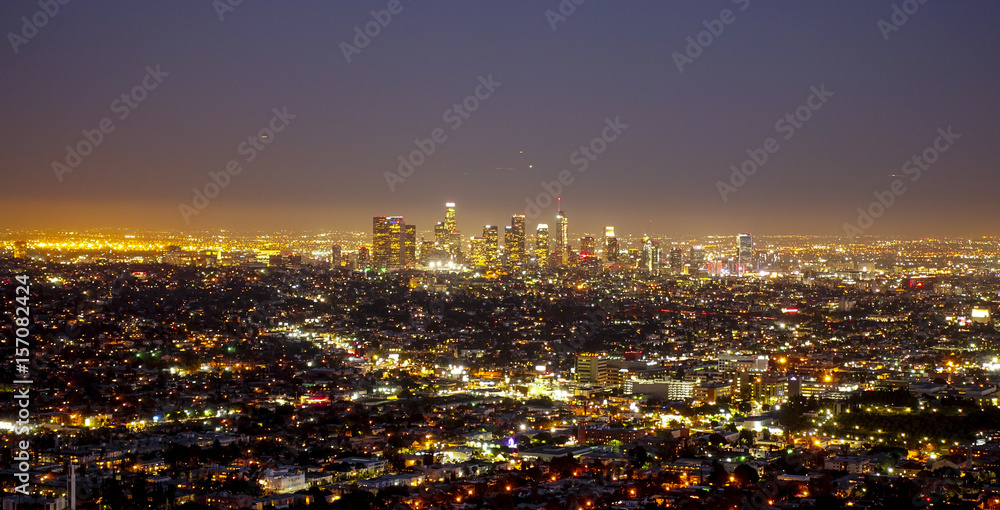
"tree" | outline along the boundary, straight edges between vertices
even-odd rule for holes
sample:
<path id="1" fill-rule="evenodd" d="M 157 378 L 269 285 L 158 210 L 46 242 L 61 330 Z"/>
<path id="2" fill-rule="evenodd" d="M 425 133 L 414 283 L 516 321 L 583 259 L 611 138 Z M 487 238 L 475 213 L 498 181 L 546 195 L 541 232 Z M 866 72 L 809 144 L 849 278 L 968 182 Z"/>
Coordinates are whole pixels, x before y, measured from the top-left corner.
<path id="1" fill-rule="evenodd" d="M 648 454 L 645 448 L 640 445 L 638 445 L 629 451 L 629 456 L 634 467 L 640 470 L 648 461 Z"/>
<path id="2" fill-rule="evenodd" d="M 755 469 L 746 464 L 739 464 L 734 470 L 733 475 L 737 484 L 741 487 L 746 487 L 757 483 L 760 479 L 759 475 Z"/>

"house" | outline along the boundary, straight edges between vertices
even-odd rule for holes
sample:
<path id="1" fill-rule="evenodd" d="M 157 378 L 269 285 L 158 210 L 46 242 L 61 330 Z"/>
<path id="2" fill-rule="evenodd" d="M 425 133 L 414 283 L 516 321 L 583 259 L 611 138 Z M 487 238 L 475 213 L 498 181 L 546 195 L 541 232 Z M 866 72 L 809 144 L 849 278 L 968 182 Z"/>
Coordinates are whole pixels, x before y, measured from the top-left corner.
<path id="1" fill-rule="evenodd" d="M 872 471 L 871 458 L 864 456 L 835 456 L 824 459 L 824 469 L 838 471 L 846 471 L 853 474 L 866 473 Z"/>

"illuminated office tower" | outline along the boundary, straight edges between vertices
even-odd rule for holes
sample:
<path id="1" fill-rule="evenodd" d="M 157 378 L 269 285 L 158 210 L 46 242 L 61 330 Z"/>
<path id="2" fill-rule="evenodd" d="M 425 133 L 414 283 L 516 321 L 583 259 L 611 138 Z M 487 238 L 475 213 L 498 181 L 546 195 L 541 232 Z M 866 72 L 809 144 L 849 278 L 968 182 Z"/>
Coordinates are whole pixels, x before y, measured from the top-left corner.
<path id="1" fill-rule="evenodd" d="M 341 266 L 342 254 L 341 248 L 339 244 L 333 244 L 331 248 L 330 261 L 331 266 L 336 267 Z"/>
<path id="2" fill-rule="evenodd" d="M 448 232 L 444 222 L 437 222 L 434 229 L 435 239 L 436 244 L 443 249 L 447 249 L 447 246 L 451 243 L 450 237 L 450 233 Z"/>
<path id="3" fill-rule="evenodd" d="M 439 253 L 443 253 L 436 245 L 433 241 L 429 241 L 422 238 L 419 244 L 419 251 L 417 255 L 417 261 L 422 265 L 428 265 L 428 263 L 432 261 L 432 257 Z"/>
<path id="4" fill-rule="evenodd" d="M 513 226 L 505 226 L 504 244 L 504 248 L 502 256 L 502 264 L 505 266 L 511 266 L 512 264 L 509 251 L 513 249 L 514 239 L 513 230 Z"/>
<path id="5" fill-rule="evenodd" d="M 575 362 L 575 380 L 580 383 L 603 384 L 607 382 L 608 376 L 608 368 L 606 359 L 597 354 L 586 353 L 577 355 Z"/>
<path id="6" fill-rule="evenodd" d="M 405 225 L 402 232 L 401 261 L 401 265 L 408 265 L 413 266 L 416 262 L 416 229 L 415 225 Z"/>
<path id="7" fill-rule="evenodd" d="M 568 234 L 568 219 L 565 214 L 566 213 L 559 208 L 556 218 L 556 226 L 555 245 L 554 250 L 556 258 L 558 264 L 565 265 L 568 260 L 569 251 Z"/>
<path id="8" fill-rule="evenodd" d="M 605 243 L 604 250 L 605 260 L 609 262 L 617 262 L 620 248 L 613 226 L 605 226 Z"/>
<path id="9" fill-rule="evenodd" d="M 387 218 L 387 224 L 389 233 L 388 240 L 389 251 L 388 252 L 386 267 L 397 267 L 403 264 L 403 258 L 405 223 L 404 219 L 400 216 L 391 216 Z"/>
<path id="10" fill-rule="evenodd" d="M 512 266 L 523 265 L 525 261 L 526 238 L 525 233 L 525 215 L 521 214 L 517 214 L 512 216 L 511 226 L 505 229 L 505 251 L 508 262 Z"/>
<path id="11" fill-rule="evenodd" d="M 13 256 L 18 259 L 27 257 L 27 243 L 24 241 L 15 241 L 13 247 Z"/>
<path id="12" fill-rule="evenodd" d="M 372 265 L 377 268 L 386 267 L 389 265 L 390 252 L 389 243 L 390 231 L 388 221 L 385 216 L 375 216 L 373 219 L 373 239 L 371 253 Z"/>
<path id="13" fill-rule="evenodd" d="M 682 249 L 675 247 L 670 249 L 669 256 L 670 272 L 673 274 L 681 274 L 683 269 Z"/>
<path id="14" fill-rule="evenodd" d="M 549 258 L 549 229 L 547 224 L 538 224 L 536 228 L 535 245 L 535 256 L 538 266 L 543 268 L 548 266 Z"/>
<path id="15" fill-rule="evenodd" d="M 706 269 L 705 260 L 705 251 L 703 246 L 699 245 L 695 245 L 690 248 L 690 254 L 689 258 L 690 262 L 691 272 L 695 274 L 700 271 Z"/>
<path id="16" fill-rule="evenodd" d="M 357 269 L 366 269 L 371 267 L 372 265 L 371 251 L 366 247 L 363 247 L 358 250 L 356 257 L 356 263 L 355 265 Z"/>
<path id="17" fill-rule="evenodd" d="M 499 246 L 498 241 L 498 227 L 496 226 L 486 225 L 483 229 L 483 233 L 482 237 L 485 239 L 486 247 L 486 266 L 492 269 L 497 267 Z"/>
<path id="18" fill-rule="evenodd" d="M 444 225 L 448 233 L 454 233 L 457 229 L 455 206 L 456 204 L 452 202 L 444 204 L 446 205 L 445 220 Z"/>
<path id="19" fill-rule="evenodd" d="M 487 240 L 483 237 L 473 237 L 471 240 L 471 245 L 470 249 L 471 255 L 471 265 L 478 267 L 486 267 L 488 262 L 487 251 Z"/>
<path id="20" fill-rule="evenodd" d="M 642 250 L 640 262 L 641 268 L 650 271 L 656 271 L 659 269 L 660 261 L 660 250 L 657 242 L 652 240 L 647 236 L 644 236 L 642 242 Z"/>
<path id="21" fill-rule="evenodd" d="M 447 241 L 443 246 L 449 253 L 454 261 L 459 261 L 462 257 L 462 241 L 460 232 L 457 228 L 456 214 L 455 207 L 456 203 L 449 202 L 445 204 L 446 206 L 444 228 L 446 232 Z"/>
<path id="22" fill-rule="evenodd" d="M 580 239 L 580 254 L 581 258 L 590 258 L 595 256 L 596 252 L 596 242 L 594 236 L 586 235 Z"/>
<path id="23" fill-rule="evenodd" d="M 738 238 L 737 265 L 736 270 L 738 274 L 744 274 L 748 272 L 752 272 L 756 270 L 753 261 L 753 242 L 751 234 L 747 233 L 739 233 Z"/>
<path id="24" fill-rule="evenodd" d="M 415 260 L 415 247 L 416 239 L 414 225 L 406 225 L 402 216 L 374 216 L 373 223 L 372 263 L 374 267 L 379 268 L 397 267 L 406 264 L 413 264 Z"/>

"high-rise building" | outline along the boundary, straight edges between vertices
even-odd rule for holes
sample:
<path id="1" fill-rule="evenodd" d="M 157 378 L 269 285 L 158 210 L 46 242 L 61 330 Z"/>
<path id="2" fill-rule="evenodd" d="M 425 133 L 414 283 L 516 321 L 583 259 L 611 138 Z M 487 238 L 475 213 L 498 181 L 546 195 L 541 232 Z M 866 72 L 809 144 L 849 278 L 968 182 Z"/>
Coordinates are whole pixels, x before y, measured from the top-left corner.
<path id="1" fill-rule="evenodd" d="M 357 269 L 364 269 L 372 267 L 372 262 L 371 251 L 366 247 L 361 247 L 358 251 L 356 257 L 356 263 L 355 265 Z"/>
<path id="2" fill-rule="evenodd" d="M 387 225 L 389 233 L 389 251 L 386 260 L 386 267 L 397 267 L 403 264 L 404 235 L 405 229 L 405 220 L 400 216 L 391 216 L 387 218 Z"/>
<path id="3" fill-rule="evenodd" d="M 751 234 L 747 233 L 740 233 L 738 236 L 738 245 L 736 270 L 738 274 L 743 274 L 757 270 L 753 260 L 754 255 L 753 250 L 753 242 Z"/>
<path id="4" fill-rule="evenodd" d="M 331 248 L 330 261 L 331 266 L 336 267 L 341 266 L 342 258 L 342 252 L 341 248 L 339 244 L 333 244 Z"/>
<path id="5" fill-rule="evenodd" d="M 607 262 L 617 262 L 620 248 L 618 240 L 615 234 L 614 226 L 605 226 L 605 236 L 604 257 Z"/>
<path id="6" fill-rule="evenodd" d="M 445 220 L 444 224 L 446 229 L 449 233 L 453 233 L 457 230 L 456 215 L 455 208 L 456 204 L 452 202 L 444 204 L 446 205 Z"/>
<path id="7" fill-rule="evenodd" d="M 692 274 L 696 274 L 700 271 L 706 269 L 705 259 L 705 250 L 703 246 L 699 245 L 693 245 L 690 249 L 689 261 Z"/>
<path id="8" fill-rule="evenodd" d="M 470 249 L 471 255 L 471 265 L 478 267 L 486 267 L 488 263 L 487 246 L 487 241 L 485 237 L 473 237 L 471 240 L 471 245 Z"/>
<path id="9" fill-rule="evenodd" d="M 446 248 L 451 255 L 453 260 L 459 261 L 462 257 L 462 241 L 460 232 L 457 228 L 455 206 L 454 202 L 445 203 L 446 209 L 444 225 L 448 235 L 448 240 L 449 246 Z"/>
<path id="10" fill-rule="evenodd" d="M 640 264 L 640 268 L 650 271 L 658 271 L 660 263 L 660 250 L 657 242 L 649 238 L 648 235 L 644 235 L 642 242 L 643 243 Z"/>
<path id="11" fill-rule="evenodd" d="M 415 225 L 405 225 L 402 232 L 401 259 L 401 265 L 415 265 L 416 261 L 416 229 Z"/>
<path id="12" fill-rule="evenodd" d="M 436 244 L 443 249 L 447 249 L 447 248 L 451 241 L 450 234 L 447 229 L 444 222 L 437 222 L 434 229 L 435 239 Z"/>
<path id="13" fill-rule="evenodd" d="M 575 378 L 577 382 L 586 383 L 604 384 L 607 380 L 608 376 L 607 359 L 595 354 L 581 354 L 576 357 L 575 364 Z"/>
<path id="14" fill-rule="evenodd" d="M 537 225 L 536 229 L 535 244 L 535 254 L 536 262 L 539 267 L 547 267 L 549 262 L 549 228 L 547 224 L 542 223 Z"/>
<path id="15" fill-rule="evenodd" d="M 525 230 L 525 215 L 521 214 L 516 214 L 512 216 L 511 226 L 505 229 L 505 251 L 508 263 L 512 266 L 523 265 L 525 261 L 525 251 L 526 247 Z"/>
<path id="16" fill-rule="evenodd" d="M 402 216 L 374 216 L 373 223 L 372 263 L 374 267 L 379 268 L 397 267 L 415 263 L 416 229 L 414 225 L 406 225 Z"/>
<path id="17" fill-rule="evenodd" d="M 375 216 L 373 219 L 373 238 L 371 254 L 372 260 L 374 267 L 388 267 L 390 258 L 390 232 L 388 220 L 385 216 Z"/>
<path id="18" fill-rule="evenodd" d="M 488 225 L 483 227 L 483 233 L 482 237 L 485 239 L 486 249 L 485 259 L 486 259 L 486 267 L 493 269 L 497 267 L 499 247 L 498 238 L 498 227 L 494 225 Z"/>
<path id="19" fill-rule="evenodd" d="M 669 254 L 669 258 L 670 270 L 672 274 L 681 274 L 683 269 L 683 264 L 682 251 L 679 247 L 675 247 L 670 249 Z"/>
<path id="20" fill-rule="evenodd" d="M 596 242 L 594 236 L 586 235 L 580 239 L 580 257 L 584 259 L 594 257 L 596 254 Z"/>
<path id="21" fill-rule="evenodd" d="M 557 211 L 556 222 L 555 245 L 554 250 L 556 259 L 558 264 L 565 265 L 568 261 L 569 252 L 568 231 L 568 219 L 565 213 L 561 208 Z"/>

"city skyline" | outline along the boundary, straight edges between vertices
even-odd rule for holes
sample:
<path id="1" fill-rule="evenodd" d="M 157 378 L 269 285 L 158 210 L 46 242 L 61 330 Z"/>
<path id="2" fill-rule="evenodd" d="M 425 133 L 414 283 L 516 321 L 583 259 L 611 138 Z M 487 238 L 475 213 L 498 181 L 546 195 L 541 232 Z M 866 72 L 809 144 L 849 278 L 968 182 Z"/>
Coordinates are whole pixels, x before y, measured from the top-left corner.
<path id="1" fill-rule="evenodd" d="M 401 8 L 358 53 L 351 52 L 358 31 L 386 6 L 306 2 L 277 9 L 249 4 L 219 12 L 211 6 L 106 3 L 99 7 L 66 5 L 34 35 L 0 53 L 8 89 L 0 104 L 8 114 L 0 155 L 9 196 L 0 207 L 0 228 L 80 229 L 97 227 L 178 230 L 362 230 L 365 218 L 393 210 L 424 226 L 437 216 L 435 204 L 451 200 L 474 205 L 465 215 L 472 224 L 498 223 L 511 214 L 538 212 L 551 226 L 555 196 L 561 196 L 576 225 L 614 224 L 625 233 L 642 233 L 650 219 L 657 233 L 745 232 L 838 235 L 881 195 L 888 205 L 863 233 L 904 236 L 987 235 L 997 231 L 996 171 L 1000 147 L 992 141 L 998 92 L 981 84 L 998 82 L 997 34 L 991 21 L 1000 18 L 1000 6 L 979 2 L 957 9 L 929 2 L 910 14 L 895 14 L 892 3 L 799 4 L 776 6 L 741 0 L 710 5 L 641 4 L 632 10 L 598 2 L 577 5 L 564 21 L 558 6 L 521 2 L 479 6 L 401 3 Z M 14 36 L 38 9 L 34 2 L 11 2 L 0 6 L 0 17 Z M 188 27 L 182 35 L 164 30 L 168 20 Z M 193 48 L 205 48 L 200 59 L 188 58 Z M 507 30 L 524 24 L 523 35 Z"/>
<path id="2" fill-rule="evenodd" d="M 0 3 L 0 111 L 0 189 L 0 333 L 8 346 L 0 364 L 9 410 L 0 417 L 3 510 L 313 510 L 908 509 L 1000 510 L 1000 142 L 1000 1 L 854 0 L 836 2 L 504 0 L 243 1 L 9 0 Z"/>

